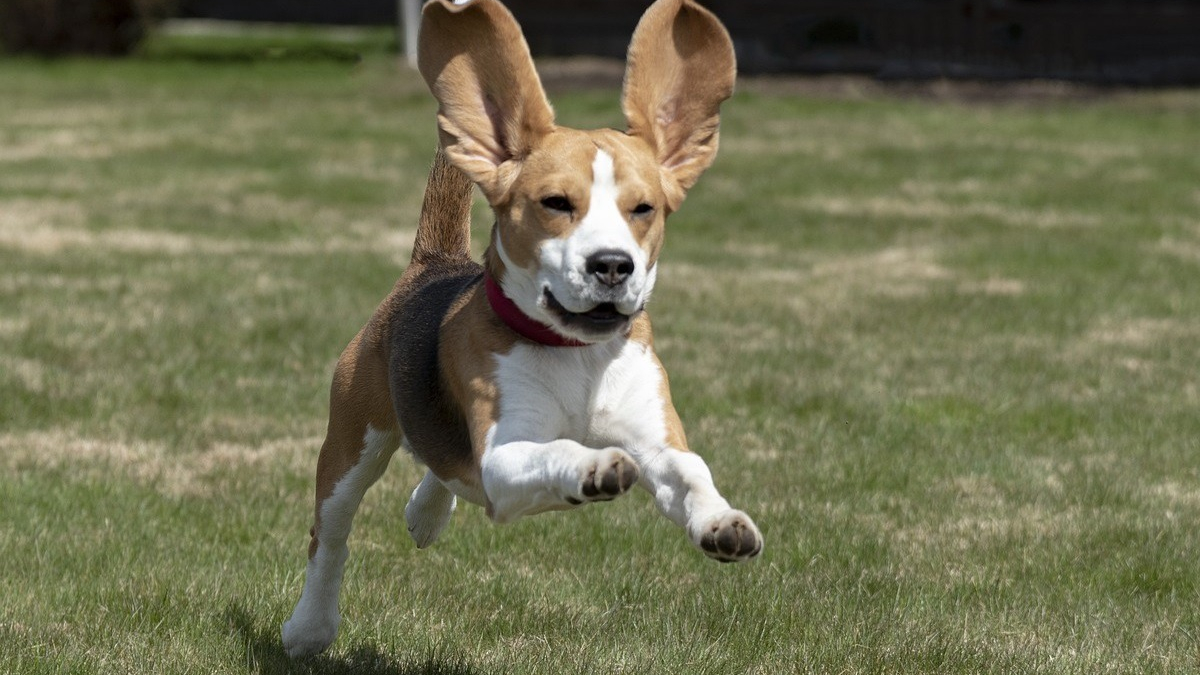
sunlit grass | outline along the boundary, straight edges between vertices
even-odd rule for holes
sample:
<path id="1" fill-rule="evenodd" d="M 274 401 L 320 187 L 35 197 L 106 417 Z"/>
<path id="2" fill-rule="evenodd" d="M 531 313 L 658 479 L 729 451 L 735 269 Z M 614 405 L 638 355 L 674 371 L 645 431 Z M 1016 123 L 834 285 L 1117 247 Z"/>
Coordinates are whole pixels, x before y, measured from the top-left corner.
<path id="1" fill-rule="evenodd" d="M 652 310 L 660 349 L 693 446 L 709 460 L 721 488 L 765 529 L 764 557 L 745 566 L 720 566 L 700 556 L 639 492 L 618 502 L 497 527 L 465 506 L 435 548 L 417 552 L 403 530 L 403 503 L 419 473 L 401 456 L 366 500 L 352 538 L 341 633 L 329 656 L 292 667 L 280 649 L 277 629 L 299 594 L 330 369 L 338 353 L 390 288 L 406 260 L 434 137 L 433 106 L 417 76 L 398 67 L 384 49 L 357 47 L 363 61 L 280 54 L 195 63 L 179 40 L 132 62 L 0 62 L 0 468 L 0 660 L 11 673 L 91 672 L 662 673 L 1064 673 L 1197 671 L 1200 487 L 1200 187 L 1200 96 L 1192 92 L 1119 93 L 1096 100 L 981 105 L 871 96 L 810 97 L 748 86 L 725 107 L 721 157 L 672 220 Z M 616 91 L 554 94 L 561 123 L 580 126 L 620 125 Z M 491 221 L 477 208 L 477 246 Z"/>

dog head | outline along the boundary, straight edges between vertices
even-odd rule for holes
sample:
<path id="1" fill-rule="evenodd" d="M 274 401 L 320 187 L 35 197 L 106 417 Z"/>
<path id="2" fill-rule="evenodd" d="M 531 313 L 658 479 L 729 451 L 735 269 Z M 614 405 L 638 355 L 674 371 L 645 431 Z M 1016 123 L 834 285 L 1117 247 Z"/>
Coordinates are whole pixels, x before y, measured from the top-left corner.
<path id="1" fill-rule="evenodd" d="M 450 161 L 478 185 L 495 213 L 496 223 L 486 261 L 488 272 L 523 313 L 569 338 L 593 344 L 625 333 L 650 296 L 665 232 L 665 221 L 716 155 L 720 104 L 732 94 L 736 68 L 732 43 L 722 24 L 709 12 L 690 0 L 658 0 L 645 12 L 631 40 L 621 104 L 629 130 L 582 131 L 557 126 L 520 29 L 510 12 L 496 0 L 433 0 L 425 5 L 419 43 L 419 68 L 439 104 L 438 122 L 441 144 Z"/>

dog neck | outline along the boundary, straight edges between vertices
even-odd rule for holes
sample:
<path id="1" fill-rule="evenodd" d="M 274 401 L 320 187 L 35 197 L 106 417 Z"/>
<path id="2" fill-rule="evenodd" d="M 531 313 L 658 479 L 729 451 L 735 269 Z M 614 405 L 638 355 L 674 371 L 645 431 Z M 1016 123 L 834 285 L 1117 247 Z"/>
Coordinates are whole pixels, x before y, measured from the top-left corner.
<path id="1" fill-rule="evenodd" d="M 506 295 L 490 272 L 484 275 L 485 289 L 489 303 L 495 313 L 507 326 L 526 339 L 546 346 L 561 347 L 575 347 L 588 346 L 588 343 L 566 337 L 554 331 L 552 327 L 536 320 L 526 314 L 510 299 Z"/>

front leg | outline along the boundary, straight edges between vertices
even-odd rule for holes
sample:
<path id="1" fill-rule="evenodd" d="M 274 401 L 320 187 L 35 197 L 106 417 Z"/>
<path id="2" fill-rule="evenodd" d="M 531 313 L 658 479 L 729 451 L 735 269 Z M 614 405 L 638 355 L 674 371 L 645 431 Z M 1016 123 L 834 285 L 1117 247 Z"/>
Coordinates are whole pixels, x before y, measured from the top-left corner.
<path id="1" fill-rule="evenodd" d="M 738 562 L 748 560 L 760 554 L 763 548 L 763 537 L 752 519 L 741 510 L 733 509 L 716 488 L 710 471 L 703 459 L 689 450 L 682 424 L 672 402 L 667 374 L 650 346 L 646 345 L 637 357 L 641 359 L 642 367 L 628 369 L 639 374 L 621 398 L 624 403 L 618 410 L 622 434 L 642 472 L 641 484 L 653 497 L 659 510 L 670 520 L 684 529 L 692 543 L 710 557 L 723 562 Z"/>
<path id="2" fill-rule="evenodd" d="M 752 519 L 742 511 L 731 508 L 715 487 L 711 473 L 702 458 L 688 451 L 667 447 L 652 452 L 640 453 L 639 464 L 642 470 L 642 485 L 652 494 L 659 509 L 668 519 L 685 529 L 691 541 L 707 555 L 721 562 L 741 562 L 757 556 L 763 550 L 763 537 Z"/>
<path id="3" fill-rule="evenodd" d="M 570 440 L 561 439 L 543 443 L 516 441 L 487 447 L 481 462 L 482 481 L 487 500 L 487 514 L 498 523 L 509 522 L 519 517 L 551 510 L 565 509 L 588 502 L 610 500 L 625 493 L 639 478 L 637 463 L 625 452 L 615 447 L 597 451 Z"/>

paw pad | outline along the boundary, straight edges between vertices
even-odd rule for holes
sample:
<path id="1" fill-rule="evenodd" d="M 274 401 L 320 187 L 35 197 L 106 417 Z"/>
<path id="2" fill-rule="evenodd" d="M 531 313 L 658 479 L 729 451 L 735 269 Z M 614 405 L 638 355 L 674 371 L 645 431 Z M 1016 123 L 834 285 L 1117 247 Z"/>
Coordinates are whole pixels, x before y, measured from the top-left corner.
<path id="1" fill-rule="evenodd" d="M 701 531 L 698 544 L 707 556 L 722 562 L 738 562 L 747 560 L 757 556 L 763 549 L 763 540 L 761 534 L 748 516 L 738 511 L 732 511 L 712 519 Z"/>
<path id="2" fill-rule="evenodd" d="M 578 504 L 588 501 L 609 501 L 625 493 L 639 479 L 639 471 L 635 462 L 622 451 L 613 451 L 603 455 L 587 472 L 580 485 L 581 499 L 569 496 L 565 498 L 569 503 Z"/>

